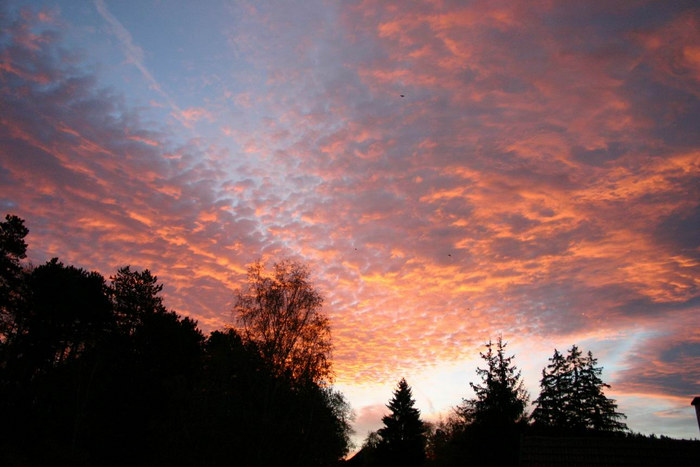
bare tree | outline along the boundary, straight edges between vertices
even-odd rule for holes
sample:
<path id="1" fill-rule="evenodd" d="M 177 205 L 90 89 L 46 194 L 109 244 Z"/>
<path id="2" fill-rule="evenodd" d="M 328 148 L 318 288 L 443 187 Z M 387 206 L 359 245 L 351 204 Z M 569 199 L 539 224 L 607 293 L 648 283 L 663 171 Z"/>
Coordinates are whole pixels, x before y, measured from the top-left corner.
<path id="1" fill-rule="evenodd" d="M 267 272 L 263 263 L 259 261 L 249 267 L 247 285 L 237 291 L 234 308 L 235 327 L 245 340 L 256 344 L 262 356 L 278 374 L 290 377 L 296 381 L 311 381 L 323 385 L 332 382 L 331 353 L 332 348 L 329 322 L 322 310 L 323 299 L 309 281 L 309 270 L 305 265 L 291 260 L 285 260 L 274 264 L 271 272 Z"/>

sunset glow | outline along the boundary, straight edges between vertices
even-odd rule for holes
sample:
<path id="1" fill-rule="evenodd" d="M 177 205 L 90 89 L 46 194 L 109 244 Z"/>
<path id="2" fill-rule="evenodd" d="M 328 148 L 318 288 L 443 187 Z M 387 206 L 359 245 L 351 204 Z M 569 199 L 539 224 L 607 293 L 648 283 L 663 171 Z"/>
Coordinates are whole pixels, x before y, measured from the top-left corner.
<path id="1" fill-rule="evenodd" d="M 253 261 L 293 258 L 308 264 L 332 324 L 336 385 L 354 406 L 357 441 L 378 426 L 396 381 L 405 376 L 426 419 L 435 421 L 468 396 L 483 343 L 502 334 L 534 400 L 542 370 L 555 347 L 562 350 L 575 344 L 594 353 L 631 430 L 687 438 L 699 437 L 691 401 L 700 391 L 700 9 L 691 2 L 611 1 L 282 1 L 9 1 L 0 6 L 0 207 L 27 220 L 28 260 L 37 266 L 52 257 L 108 276 L 124 265 L 152 270 L 163 284 L 166 306 L 196 319 L 205 332 L 230 325 L 233 295 Z"/>

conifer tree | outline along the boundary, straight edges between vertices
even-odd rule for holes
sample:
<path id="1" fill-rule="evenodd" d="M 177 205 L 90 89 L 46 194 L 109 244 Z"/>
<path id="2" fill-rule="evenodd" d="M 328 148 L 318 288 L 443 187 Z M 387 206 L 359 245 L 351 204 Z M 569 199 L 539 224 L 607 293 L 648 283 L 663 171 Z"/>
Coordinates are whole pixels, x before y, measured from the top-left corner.
<path id="1" fill-rule="evenodd" d="M 425 461 L 426 427 L 420 417 L 420 410 L 414 407 L 415 401 L 412 397 L 412 391 L 405 379 L 402 378 L 393 394 L 393 398 L 387 406 L 392 412 L 383 418 L 384 427 L 377 432 L 381 438 L 378 455 L 382 465 L 411 466 L 421 465 Z"/>
<path id="2" fill-rule="evenodd" d="M 620 420 L 626 418 L 624 414 L 617 411 L 617 405 L 614 400 L 607 398 L 603 392 L 605 388 L 610 388 L 610 386 L 601 380 L 602 368 L 597 365 L 597 359 L 593 358 L 592 354 L 590 350 L 582 360 L 583 363 L 580 372 L 579 393 L 582 398 L 582 423 L 586 428 L 598 431 L 622 431 L 627 429 L 626 424 Z"/>
<path id="3" fill-rule="evenodd" d="M 167 312 L 160 294 L 163 288 L 162 284 L 158 283 L 158 278 L 147 269 L 142 271 L 132 270 L 128 265 L 119 269 L 116 275 L 111 277 L 110 293 L 113 303 L 113 308 L 119 325 L 127 334 L 132 334 L 144 321 L 148 316 L 155 314 L 163 315 Z"/>
<path id="4" fill-rule="evenodd" d="M 575 344 L 570 348 L 566 357 L 556 350 L 547 367 L 542 372 L 540 397 L 535 401 L 536 406 L 533 412 L 533 421 L 536 426 L 567 430 L 623 431 L 627 428 L 621 420 L 627 417 L 618 411 L 615 401 L 606 397 L 603 391 L 610 386 L 601 380 L 602 369 L 590 351 L 585 356 Z"/>
<path id="5" fill-rule="evenodd" d="M 535 408 L 532 415 L 533 422 L 537 426 L 563 427 L 567 426 L 568 420 L 564 408 L 568 402 L 567 398 L 570 392 L 568 373 L 568 365 L 566 359 L 556 348 L 553 355 L 549 360 L 550 362 L 546 368 L 542 370 L 542 378 L 540 382 L 541 391 L 539 397 L 535 401 Z"/>
<path id="6" fill-rule="evenodd" d="M 521 377 L 521 373 L 513 363 L 514 356 L 507 357 L 505 353 L 506 343 L 499 337 L 494 349 L 491 340 L 486 346 L 488 352 L 479 354 L 487 363 L 487 369 L 477 368 L 477 374 L 483 379 L 481 384 L 469 383 L 476 394 L 475 399 L 465 400 L 459 410 L 469 424 L 481 426 L 487 428 L 505 428 L 514 425 L 523 419 L 528 398 Z"/>

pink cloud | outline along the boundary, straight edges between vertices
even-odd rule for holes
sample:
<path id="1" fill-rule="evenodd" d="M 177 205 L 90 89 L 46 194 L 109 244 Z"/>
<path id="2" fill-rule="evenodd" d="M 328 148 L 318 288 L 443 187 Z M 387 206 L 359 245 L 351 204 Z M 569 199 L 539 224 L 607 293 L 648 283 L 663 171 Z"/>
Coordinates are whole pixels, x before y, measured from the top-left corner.
<path id="1" fill-rule="evenodd" d="M 209 121 L 213 121 L 213 117 L 210 112 L 203 108 L 192 107 L 192 108 L 185 109 L 180 112 L 180 117 L 189 124 L 195 123 L 200 120 L 205 119 Z"/>
<path id="2" fill-rule="evenodd" d="M 58 60 L 60 38 L 47 32 L 45 42 L 29 38 L 26 26 L 15 26 L 2 53 L 2 104 L 0 201 L 28 220 L 32 258 L 42 260 L 59 253 L 67 261 L 108 274 L 125 263 L 152 269 L 165 282 L 168 305 L 198 318 L 208 330 L 228 321 L 232 294 L 251 260 L 290 256 L 310 263 L 332 319 L 338 380 L 342 383 L 393 382 L 402 371 L 427 369 L 442 362 L 461 362 L 494 334 L 553 341 L 586 335 L 599 340 L 633 326 L 664 329 L 665 335 L 649 335 L 628 355 L 629 367 L 615 382 L 627 392 L 681 394 L 688 382 L 685 371 L 698 337 L 671 323 L 689 320 L 698 307 L 699 263 L 697 236 L 700 160 L 698 131 L 696 11 L 668 12 L 647 19 L 635 5 L 599 3 L 586 10 L 564 2 L 387 3 L 370 1 L 340 6 L 326 17 L 309 7 L 294 11 L 256 6 L 231 33 L 229 45 L 244 56 L 253 71 L 241 93 L 222 88 L 222 100 L 245 109 L 246 119 L 229 121 L 231 110 L 206 102 L 179 112 L 183 122 L 216 121 L 237 147 L 225 148 L 203 138 L 181 142 L 166 130 L 156 131 L 128 112 L 114 119 L 117 98 L 99 91 L 96 76 L 83 74 Z M 368 408 L 366 420 L 378 415 Z"/>

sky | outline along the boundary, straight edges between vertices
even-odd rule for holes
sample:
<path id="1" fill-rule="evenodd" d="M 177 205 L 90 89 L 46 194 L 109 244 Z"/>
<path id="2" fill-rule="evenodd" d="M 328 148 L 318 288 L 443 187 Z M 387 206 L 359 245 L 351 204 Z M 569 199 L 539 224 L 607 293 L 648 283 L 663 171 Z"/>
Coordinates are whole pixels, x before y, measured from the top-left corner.
<path id="1" fill-rule="evenodd" d="M 166 306 L 196 319 L 205 333 L 231 324 L 234 291 L 245 283 L 247 266 L 258 259 L 271 263 L 288 257 L 308 264 L 333 328 L 335 383 L 355 409 L 355 442 L 377 427 L 399 378 L 406 377 L 425 420 L 436 421 L 469 396 L 483 344 L 502 335 L 532 397 L 537 397 L 541 372 L 555 348 L 563 350 L 575 344 L 597 357 L 609 390 L 633 431 L 698 439 L 698 427 L 690 400 L 700 392 L 700 8 L 693 1 L 594 0 L 462 1 L 158 1 L 0 1 L 0 208 L 26 220 L 29 262 L 36 265 L 53 258 L 110 276 L 123 265 L 152 270 L 163 284 Z"/>

